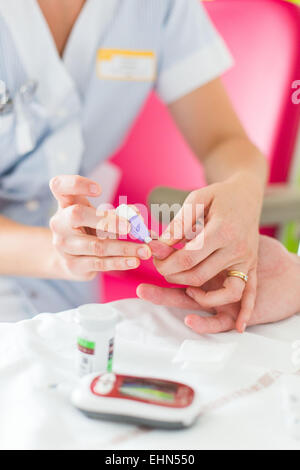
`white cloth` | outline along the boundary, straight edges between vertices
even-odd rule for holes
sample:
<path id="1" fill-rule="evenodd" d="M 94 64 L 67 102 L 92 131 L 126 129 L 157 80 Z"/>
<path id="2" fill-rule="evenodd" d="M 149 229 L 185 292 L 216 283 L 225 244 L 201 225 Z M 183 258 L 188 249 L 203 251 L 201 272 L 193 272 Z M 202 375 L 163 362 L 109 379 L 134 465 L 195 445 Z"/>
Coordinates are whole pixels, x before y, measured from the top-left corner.
<path id="1" fill-rule="evenodd" d="M 201 416 L 196 426 L 188 430 L 177 432 L 153 430 L 149 431 L 135 426 L 90 420 L 72 407 L 69 401 L 69 393 L 77 382 L 75 367 L 76 341 L 76 327 L 72 321 L 74 310 L 55 315 L 43 314 L 33 319 L 13 324 L 0 324 L 0 448 L 5 449 L 241 449 L 300 449 L 300 442 L 292 439 L 285 431 L 281 414 L 279 386 L 280 372 L 276 372 L 276 362 L 282 368 L 282 358 L 269 354 L 270 339 L 274 341 L 279 353 L 290 350 L 292 355 L 294 342 L 300 338 L 300 315 L 278 324 L 251 328 L 246 336 L 231 333 L 203 340 L 183 324 L 184 313 L 178 310 L 155 306 L 136 299 L 115 302 L 114 306 L 121 312 L 125 319 L 118 327 L 114 366 L 116 372 L 174 379 L 193 385 L 201 394 L 203 406 Z M 200 370 L 184 369 L 172 361 L 183 341 L 197 341 L 204 344 L 210 340 L 220 343 L 236 343 L 235 353 L 221 371 L 208 373 Z M 261 365 L 255 354 L 256 343 L 260 345 Z"/>

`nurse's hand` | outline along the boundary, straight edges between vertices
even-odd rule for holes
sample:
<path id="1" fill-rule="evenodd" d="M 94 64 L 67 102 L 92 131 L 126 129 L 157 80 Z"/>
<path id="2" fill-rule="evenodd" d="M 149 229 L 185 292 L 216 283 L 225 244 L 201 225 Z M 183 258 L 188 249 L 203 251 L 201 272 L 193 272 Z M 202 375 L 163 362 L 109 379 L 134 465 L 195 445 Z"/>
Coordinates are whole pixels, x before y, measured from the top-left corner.
<path id="1" fill-rule="evenodd" d="M 130 230 L 130 223 L 125 219 L 117 216 L 115 211 L 106 211 L 100 214 L 96 210 L 90 203 L 87 197 L 97 197 L 102 193 L 99 185 L 87 178 L 73 175 L 64 175 L 53 178 L 50 183 L 50 188 L 58 203 L 58 210 L 49 223 L 53 236 L 53 241 L 57 255 L 54 261 L 56 269 L 60 272 L 61 277 L 71 280 L 87 281 L 93 279 L 99 271 L 130 270 L 137 268 L 140 264 L 140 259 L 150 259 L 151 251 L 147 245 L 119 240 L 119 236 L 128 234 Z"/>
<path id="2" fill-rule="evenodd" d="M 199 289 L 199 298 L 201 292 L 207 308 L 216 307 L 237 302 L 243 297 L 243 304 L 236 326 L 239 331 L 243 331 L 249 322 L 255 302 L 257 278 L 257 260 L 259 236 L 259 222 L 261 207 L 261 195 L 253 194 L 247 180 L 244 176 L 233 178 L 225 182 L 214 184 L 193 192 L 189 195 L 180 211 L 163 234 L 161 240 L 171 246 L 181 241 L 185 241 L 184 248 L 177 250 L 164 261 L 154 261 L 158 271 L 171 283 L 200 287 L 220 273 L 226 270 L 236 270 L 247 274 L 249 278 L 246 290 L 244 281 L 238 278 L 226 277 L 223 284 L 208 296 Z M 185 239 L 186 235 L 190 233 L 201 215 L 205 223 L 205 228 L 191 241 Z"/>
<path id="3" fill-rule="evenodd" d="M 257 296 L 254 311 L 250 320 L 249 325 L 263 324 L 276 322 L 292 316 L 300 311 L 299 283 L 300 279 L 300 258 L 291 254 L 277 241 L 268 237 L 261 236 L 259 246 L 258 275 L 258 285 Z M 197 288 L 193 288 L 193 298 L 185 292 L 190 289 L 164 288 L 143 284 L 138 287 L 137 293 L 139 297 L 155 304 L 175 307 L 183 309 L 209 311 L 214 315 L 205 317 L 195 314 L 188 314 L 185 319 L 185 324 L 199 334 L 214 334 L 235 329 L 235 323 L 241 308 L 241 303 L 232 304 L 209 309 L 201 291 L 198 297 Z M 224 281 L 224 272 L 203 286 L 209 298 L 210 292 L 221 287 Z"/>

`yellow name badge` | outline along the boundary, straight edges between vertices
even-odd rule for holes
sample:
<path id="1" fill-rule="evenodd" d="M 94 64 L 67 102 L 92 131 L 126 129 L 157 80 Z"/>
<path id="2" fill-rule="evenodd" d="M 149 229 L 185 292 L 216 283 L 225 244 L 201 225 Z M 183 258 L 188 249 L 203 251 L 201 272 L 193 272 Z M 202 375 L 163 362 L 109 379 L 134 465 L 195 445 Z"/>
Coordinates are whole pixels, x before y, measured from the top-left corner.
<path id="1" fill-rule="evenodd" d="M 97 74 L 100 79 L 113 80 L 138 81 L 145 81 L 149 82 L 155 80 L 157 67 L 156 62 L 156 54 L 151 51 L 138 51 L 111 49 L 99 49 L 97 56 Z"/>

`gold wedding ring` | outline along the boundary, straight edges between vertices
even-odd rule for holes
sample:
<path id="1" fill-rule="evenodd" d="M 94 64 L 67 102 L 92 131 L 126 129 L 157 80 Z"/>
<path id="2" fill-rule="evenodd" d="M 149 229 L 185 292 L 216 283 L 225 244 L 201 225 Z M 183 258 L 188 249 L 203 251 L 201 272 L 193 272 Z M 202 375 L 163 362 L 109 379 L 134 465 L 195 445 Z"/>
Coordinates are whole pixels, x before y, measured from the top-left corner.
<path id="1" fill-rule="evenodd" d="M 248 281 L 248 275 L 242 272 L 233 270 L 231 272 L 230 270 L 227 274 L 228 277 L 234 277 L 242 279 L 246 284 Z"/>

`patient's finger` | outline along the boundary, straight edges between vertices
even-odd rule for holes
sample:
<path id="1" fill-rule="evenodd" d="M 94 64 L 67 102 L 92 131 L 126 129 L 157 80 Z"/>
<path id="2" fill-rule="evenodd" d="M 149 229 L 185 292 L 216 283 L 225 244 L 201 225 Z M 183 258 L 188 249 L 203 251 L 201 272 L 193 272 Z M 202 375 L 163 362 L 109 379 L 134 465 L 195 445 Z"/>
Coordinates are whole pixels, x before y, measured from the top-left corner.
<path id="1" fill-rule="evenodd" d="M 172 254 L 175 250 L 164 243 L 163 243 L 158 240 L 153 240 L 148 244 L 151 249 L 153 257 L 159 260 L 163 260 L 165 259 Z"/>
<path id="2" fill-rule="evenodd" d="M 239 332 L 243 333 L 250 321 L 255 307 L 256 296 L 257 292 L 257 269 L 255 266 L 249 273 L 248 277 L 248 281 L 244 291 L 241 303 L 241 309 L 236 322 L 236 328 Z"/>
<path id="3" fill-rule="evenodd" d="M 223 312 L 219 312 L 217 315 L 209 317 L 202 317 L 198 315 L 194 314 L 188 315 L 185 319 L 185 324 L 197 333 L 202 335 L 207 334 L 215 334 L 227 331 L 232 331 L 235 327 L 235 321 L 233 317 L 227 313 Z"/>
<path id="4" fill-rule="evenodd" d="M 201 305 L 205 309 L 209 308 L 213 308 L 238 302 L 241 300 L 243 293 L 245 289 L 245 284 L 243 280 L 238 278 L 231 277 L 227 277 L 225 280 L 222 288 L 217 290 L 207 292 L 200 288 L 191 287 L 187 288 L 186 293 L 193 299 Z"/>
<path id="5" fill-rule="evenodd" d="M 165 276 L 166 280 L 171 283 L 175 284 L 186 285 L 193 287 L 201 287 L 221 272 L 223 272 L 228 266 L 228 259 L 227 262 L 222 250 L 218 250 L 201 263 L 190 270 Z"/>
<path id="6" fill-rule="evenodd" d="M 185 293 L 185 289 L 169 288 L 165 288 L 153 285 L 147 284 L 140 284 L 137 289 L 137 296 L 142 299 L 153 303 L 154 304 L 180 308 L 190 310 L 199 310 L 199 305 L 189 297 Z"/>

